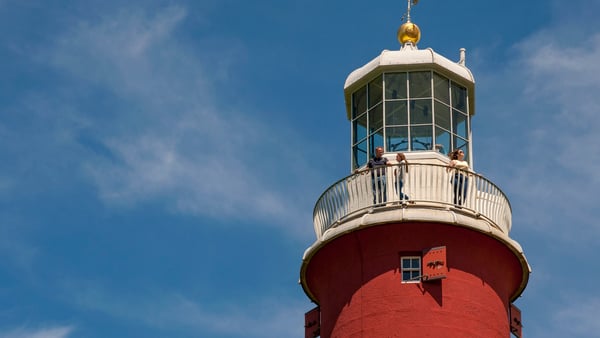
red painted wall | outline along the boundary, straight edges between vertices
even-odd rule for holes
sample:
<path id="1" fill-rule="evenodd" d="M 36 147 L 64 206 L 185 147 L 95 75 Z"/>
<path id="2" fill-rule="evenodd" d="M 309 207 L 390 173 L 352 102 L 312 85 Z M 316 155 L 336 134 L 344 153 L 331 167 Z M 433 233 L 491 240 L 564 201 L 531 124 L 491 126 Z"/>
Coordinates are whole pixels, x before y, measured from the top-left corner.
<path id="1" fill-rule="evenodd" d="M 351 338 L 355 337 L 372 338 L 405 337 L 465 337 L 506 338 L 510 336 L 508 309 L 510 296 L 516 291 L 522 278 L 521 264 L 516 256 L 502 243 L 482 233 L 452 225 L 428 223 L 402 223 L 375 226 L 355 231 L 334 240 L 319 250 L 312 258 L 306 270 L 306 284 L 317 299 L 321 309 L 321 338 Z M 401 284 L 400 256 L 420 255 L 422 250 L 438 246 L 446 246 L 448 272 L 446 280 L 408 284 Z"/>

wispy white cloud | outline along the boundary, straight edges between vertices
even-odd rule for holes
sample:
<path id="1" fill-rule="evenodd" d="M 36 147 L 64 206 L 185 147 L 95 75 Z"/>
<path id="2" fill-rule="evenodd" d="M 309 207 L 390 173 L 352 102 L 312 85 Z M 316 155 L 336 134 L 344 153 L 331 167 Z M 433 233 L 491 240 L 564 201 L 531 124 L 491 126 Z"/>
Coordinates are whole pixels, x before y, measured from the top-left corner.
<path id="1" fill-rule="evenodd" d="M 309 309 L 309 301 L 301 302 L 295 299 L 273 298 L 269 295 L 265 295 L 259 302 L 237 302 L 224 300 L 218 304 L 198 301 L 178 293 L 164 292 L 146 294 L 142 298 L 130 295 L 117 295 L 96 285 L 89 284 L 86 286 L 78 285 L 77 292 L 69 294 L 70 300 L 80 307 L 90 311 L 98 311 L 122 320 L 139 322 L 148 327 L 169 331 L 182 331 L 195 332 L 199 336 L 221 335 L 228 334 L 247 337 L 270 337 L 274 338 L 299 336 L 302 331 L 303 314 Z"/>
<path id="2" fill-rule="evenodd" d="M 213 217 L 217 216 L 233 219 L 254 219 L 270 225 L 280 224 L 294 232 L 305 234 L 310 222 L 310 209 L 315 197 L 295 193 L 319 173 L 299 154 L 310 152 L 308 142 L 287 126 L 274 126 L 268 122 L 260 122 L 261 112 L 246 104 L 243 112 L 233 106 L 242 106 L 230 92 L 219 92 L 215 87 L 225 85 L 236 55 L 243 51 L 243 45 L 234 41 L 230 48 L 236 52 L 203 50 L 201 55 L 194 54 L 200 49 L 191 50 L 178 38 L 177 31 L 189 15 L 186 8 L 175 6 L 151 13 L 134 8 L 123 9 L 116 15 L 103 15 L 100 21 L 81 21 L 58 39 L 36 58 L 67 74 L 68 88 L 80 88 L 67 92 L 58 86 L 58 99 L 53 99 L 49 108 L 57 112 L 64 111 L 62 105 L 68 106 L 71 124 L 61 126 L 62 143 L 73 148 L 77 164 L 96 187 L 101 199 L 110 205 L 126 206 L 159 199 L 172 211 Z M 101 95 L 101 101 L 87 101 L 89 95 Z"/>
<path id="3" fill-rule="evenodd" d="M 600 91 L 600 67 L 596 61 L 600 56 L 600 32 L 580 39 L 571 39 L 566 47 L 564 36 L 544 30 L 522 41 L 517 47 L 519 59 L 511 65 L 511 75 L 522 90 L 521 97 L 516 96 L 519 112 L 512 115 L 516 121 L 513 140 L 503 139 L 511 144 L 507 172 L 511 173 L 510 189 L 527 209 L 519 216 L 538 230 L 568 241 L 597 241 L 600 236 L 600 228 L 596 224 L 595 204 L 597 191 L 600 187 L 600 146 L 600 134 L 596 133 L 600 126 L 600 119 L 597 114 L 600 109 L 600 96 L 594 94 Z M 581 231 L 574 232 L 556 219 L 563 219 L 576 224 Z M 569 27 L 562 29 L 554 27 L 552 31 L 567 32 Z"/>
<path id="4" fill-rule="evenodd" d="M 579 297 L 569 297 L 569 302 L 563 307 L 559 307 L 552 320 L 554 328 L 560 328 L 560 330 L 565 332 L 565 336 L 592 337 L 597 335 L 600 330 L 600 323 L 598 320 L 598 313 L 600 313 L 600 297 L 587 297 L 583 298 Z"/>
<path id="5" fill-rule="evenodd" d="M 4 332 L 0 332 L 0 336 L 4 338 L 67 338 L 71 336 L 71 333 L 75 331 L 74 326 L 56 326 L 54 327 L 32 328 L 27 327 L 23 327 Z"/>
<path id="6" fill-rule="evenodd" d="M 596 296 L 577 294 L 564 294 L 551 299 L 547 299 L 543 302 L 547 308 L 541 309 L 544 313 L 531 314 L 523 318 L 524 320 L 524 335 L 536 337 L 565 337 L 580 338 L 597 337 L 600 329 L 600 324 L 597 319 L 600 308 L 600 299 Z M 534 321 L 530 320 L 528 321 L 527 317 L 536 317 L 540 319 Z"/>
<path id="7" fill-rule="evenodd" d="M 306 304 L 290 300 L 282 301 L 273 299 L 253 304 L 237 304 L 224 307 L 217 310 L 205 308 L 200 304 L 180 296 L 173 296 L 160 306 L 160 310 L 145 318 L 155 325 L 168 326 L 174 325 L 216 333 L 242 335 L 248 337 L 289 337 L 300 336 L 302 326 L 303 314 L 307 309 Z"/>
<path id="8" fill-rule="evenodd" d="M 5 260 L 5 264 L 10 262 L 22 271 L 29 273 L 33 263 L 38 253 L 38 249 L 18 238 L 14 234 L 10 233 L 8 228 L 11 224 L 0 224 L 0 230 L 4 234 L 0 240 L 0 251 L 6 259 Z"/>
<path id="9" fill-rule="evenodd" d="M 507 53 L 507 59 L 502 72 L 494 71 L 494 83 L 495 106 L 485 107 L 485 114 L 491 114 L 505 125 L 497 127 L 505 131 L 487 142 L 493 145 L 500 145 L 489 154 L 497 165 L 496 171 L 503 182 L 500 186 L 509 194 L 513 208 L 513 232 L 518 231 L 516 239 L 522 244 L 533 270 L 527 289 L 519 301 L 523 306 L 524 335 L 538 337 L 591 337 L 597 335 L 598 328 L 593 315 L 599 313 L 598 300 L 588 279 L 562 275 L 555 267 L 565 263 L 575 271 L 598 271 L 597 261 L 582 259 L 594 253 L 600 236 L 600 227 L 598 223 L 597 193 L 600 187 L 600 136 L 597 132 L 600 127 L 600 97 L 596 94 L 600 89 L 600 67 L 596 61 L 600 56 L 600 26 L 592 22 L 570 21 L 580 15 L 571 8 L 565 14 L 564 7 L 558 6 L 561 12 L 551 26 L 525 37 Z M 591 11 L 600 4 L 585 2 L 586 6 L 581 10 Z"/>

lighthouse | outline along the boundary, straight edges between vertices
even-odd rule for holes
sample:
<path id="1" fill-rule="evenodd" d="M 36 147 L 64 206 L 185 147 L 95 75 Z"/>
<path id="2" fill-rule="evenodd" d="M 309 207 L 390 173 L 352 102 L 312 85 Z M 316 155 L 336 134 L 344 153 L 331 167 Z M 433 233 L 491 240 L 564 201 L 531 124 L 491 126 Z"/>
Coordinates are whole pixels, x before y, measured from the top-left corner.
<path id="1" fill-rule="evenodd" d="M 305 337 L 342 338 L 437 337 L 467 337 L 502 338 L 522 336 L 521 312 L 513 303 L 524 292 L 531 270 L 520 244 L 510 237 L 512 218 L 510 200 L 492 180 L 477 173 L 474 161 L 471 121 L 475 114 L 475 79 L 466 64 L 466 50 L 460 49 L 454 62 L 429 48 L 418 48 L 422 30 L 411 20 L 411 7 L 417 0 L 407 0 L 407 12 L 397 33 L 400 46 L 395 50 L 383 50 L 378 56 L 349 74 L 344 85 L 346 117 L 350 124 L 350 173 L 325 189 L 314 205 L 313 220 L 316 239 L 304 252 L 300 270 L 300 285 L 315 307 L 305 313 Z"/>

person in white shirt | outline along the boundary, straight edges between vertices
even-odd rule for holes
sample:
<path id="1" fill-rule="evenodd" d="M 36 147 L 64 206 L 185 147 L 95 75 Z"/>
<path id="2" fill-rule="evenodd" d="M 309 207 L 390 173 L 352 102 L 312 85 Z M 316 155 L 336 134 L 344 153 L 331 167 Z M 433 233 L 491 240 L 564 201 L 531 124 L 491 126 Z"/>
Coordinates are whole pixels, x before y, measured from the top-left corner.
<path id="1" fill-rule="evenodd" d="M 449 155 L 451 160 L 447 169 L 447 171 L 454 169 L 459 169 L 454 171 L 454 175 L 452 179 L 451 179 L 453 186 L 454 204 L 461 205 L 465 202 L 467 194 L 468 184 L 468 175 L 467 175 L 470 170 L 468 162 L 463 160 L 465 155 L 463 150 L 459 149 L 454 149 Z"/>
<path id="2" fill-rule="evenodd" d="M 408 174 L 408 161 L 403 153 L 397 153 L 396 155 L 397 167 L 394 172 L 396 181 L 396 191 L 398 192 L 400 200 L 408 200 L 409 196 L 403 193 L 404 178 L 405 174 Z"/>

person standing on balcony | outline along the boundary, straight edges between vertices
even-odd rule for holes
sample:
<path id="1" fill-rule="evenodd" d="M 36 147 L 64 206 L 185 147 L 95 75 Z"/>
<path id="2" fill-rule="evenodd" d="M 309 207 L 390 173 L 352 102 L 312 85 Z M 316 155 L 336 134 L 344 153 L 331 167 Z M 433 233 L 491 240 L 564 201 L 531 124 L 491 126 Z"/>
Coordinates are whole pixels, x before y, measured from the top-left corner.
<path id="1" fill-rule="evenodd" d="M 397 168 L 393 171 L 396 179 L 396 191 L 398 192 L 400 200 L 408 200 L 409 196 L 403 193 L 403 182 L 405 174 L 408 174 L 408 162 L 405 155 L 401 152 L 396 154 Z"/>
<path id="2" fill-rule="evenodd" d="M 371 169 L 372 184 L 373 190 L 373 204 L 384 203 L 387 201 L 386 180 L 386 171 L 385 167 L 392 164 L 388 162 L 387 158 L 383 157 L 384 152 L 383 147 L 377 147 L 375 150 L 375 156 L 367 162 L 367 167 Z"/>
<path id="3" fill-rule="evenodd" d="M 459 170 L 455 170 L 453 178 L 451 179 L 453 187 L 454 204 L 461 205 L 465 202 L 467 193 L 468 185 L 468 171 L 470 170 L 468 162 L 463 160 L 465 155 L 463 150 L 459 149 L 454 149 L 449 155 L 451 160 L 447 169 L 448 172 L 454 168 Z"/>

